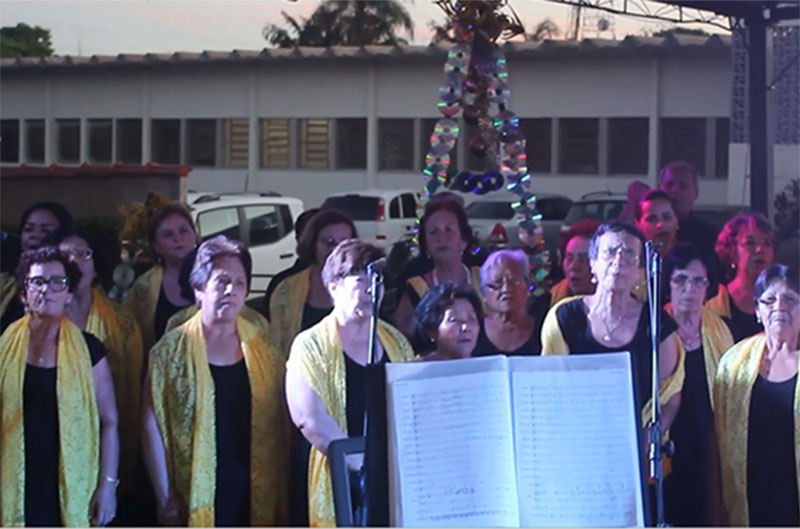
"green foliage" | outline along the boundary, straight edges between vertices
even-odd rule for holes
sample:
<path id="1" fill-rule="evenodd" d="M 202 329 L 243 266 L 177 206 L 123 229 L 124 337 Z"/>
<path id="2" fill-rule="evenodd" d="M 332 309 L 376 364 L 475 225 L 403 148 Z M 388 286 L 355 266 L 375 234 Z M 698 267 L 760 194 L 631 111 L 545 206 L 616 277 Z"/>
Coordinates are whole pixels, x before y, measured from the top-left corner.
<path id="1" fill-rule="evenodd" d="M 8 26 L 0 28 L 0 57 L 5 58 L 30 57 L 45 57 L 53 55 L 54 51 L 52 44 L 50 30 L 35 26 L 32 27 L 24 23 L 19 23 L 15 26 Z"/>

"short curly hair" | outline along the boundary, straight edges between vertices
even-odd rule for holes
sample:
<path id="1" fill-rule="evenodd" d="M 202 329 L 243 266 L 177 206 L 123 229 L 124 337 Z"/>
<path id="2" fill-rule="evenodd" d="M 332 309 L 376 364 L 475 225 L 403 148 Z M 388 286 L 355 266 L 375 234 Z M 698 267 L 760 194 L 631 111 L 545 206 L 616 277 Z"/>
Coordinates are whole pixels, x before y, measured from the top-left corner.
<path id="1" fill-rule="evenodd" d="M 441 323 L 447 309 L 453 306 L 458 299 L 464 299 L 471 304 L 481 325 L 483 317 L 481 301 L 478 295 L 472 286 L 445 281 L 427 291 L 420 301 L 415 310 L 415 324 L 414 333 L 417 339 L 414 343 L 419 343 L 418 353 L 430 352 L 435 349 L 435 344 L 429 339 L 429 334 L 436 331 Z"/>
<path id="2" fill-rule="evenodd" d="M 777 242 L 773 228 L 766 217 L 762 214 L 758 212 L 747 212 L 738 214 L 726 222 L 719 234 L 715 246 L 715 250 L 724 269 L 730 268 L 733 263 L 733 248 L 737 244 L 740 233 L 746 229 L 757 229 L 769 235 L 772 239 L 774 245 Z"/>
<path id="3" fill-rule="evenodd" d="M 384 250 L 359 239 L 345 239 L 336 246 L 327 257 L 321 271 L 321 275 L 323 282 L 326 286 L 348 276 L 365 273 L 368 264 L 385 256 Z"/>
<path id="4" fill-rule="evenodd" d="M 800 280 L 798 277 L 798 272 L 795 268 L 780 264 L 773 264 L 762 271 L 757 278 L 755 285 L 755 300 L 757 304 L 759 299 L 774 281 L 784 281 L 788 287 L 797 294 L 800 294 Z"/>
<path id="5" fill-rule="evenodd" d="M 16 271 L 15 280 L 18 291 L 21 293 L 25 291 L 25 282 L 32 266 L 35 264 L 41 264 L 51 262 L 58 262 L 63 266 L 68 282 L 68 291 L 73 294 L 80 281 L 82 275 L 79 268 L 70 259 L 68 255 L 63 252 L 56 246 L 40 246 L 40 247 L 23 252 L 20 257 Z"/>
<path id="6" fill-rule="evenodd" d="M 239 241 L 229 239 L 223 235 L 219 235 L 203 242 L 197 250 L 188 281 L 194 290 L 204 290 L 214 268 L 214 260 L 223 257 L 231 257 L 239 259 L 245 271 L 247 282 L 247 289 L 249 293 L 252 270 L 252 258 L 249 251 L 245 245 Z"/>

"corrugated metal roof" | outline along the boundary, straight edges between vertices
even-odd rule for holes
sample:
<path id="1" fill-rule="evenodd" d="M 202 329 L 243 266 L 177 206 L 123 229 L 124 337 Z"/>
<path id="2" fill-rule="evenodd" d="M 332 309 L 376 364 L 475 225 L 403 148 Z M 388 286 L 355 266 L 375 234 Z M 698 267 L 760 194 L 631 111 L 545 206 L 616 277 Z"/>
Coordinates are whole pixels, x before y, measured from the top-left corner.
<path id="1" fill-rule="evenodd" d="M 441 59 L 447 54 L 449 43 L 425 45 L 405 45 L 387 46 L 371 45 L 360 47 L 351 46 L 278 48 L 265 48 L 261 50 L 247 50 L 188 52 L 132 54 L 122 53 L 115 56 L 97 55 L 86 57 L 68 55 L 39 58 L 0 59 L 0 67 L 6 71 L 51 68 L 114 66 L 127 66 L 183 64 L 234 63 L 238 62 L 340 60 L 373 62 L 387 60 L 407 60 Z M 726 35 L 697 36 L 693 35 L 671 34 L 665 37 L 628 36 L 622 40 L 586 39 L 579 41 L 551 40 L 540 42 L 507 42 L 502 46 L 508 58 L 548 58 L 591 54 L 627 56 L 631 54 L 657 55 L 706 52 L 713 53 L 730 49 L 732 39 Z"/>

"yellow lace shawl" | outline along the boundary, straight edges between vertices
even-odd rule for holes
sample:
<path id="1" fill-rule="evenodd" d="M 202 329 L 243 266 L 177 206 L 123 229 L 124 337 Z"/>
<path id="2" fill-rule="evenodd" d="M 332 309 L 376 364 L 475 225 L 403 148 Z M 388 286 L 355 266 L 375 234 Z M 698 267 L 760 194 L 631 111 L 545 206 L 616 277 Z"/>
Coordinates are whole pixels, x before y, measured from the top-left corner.
<path id="1" fill-rule="evenodd" d="M 0 315 L 4 314 L 10 302 L 17 293 L 17 288 L 14 276 L 5 272 L 0 274 Z"/>
<path id="2" fill-rule="evenodd" d="M 270 299 L 270 339 L 280 354 L 282 354 L 284 359 L 288 358 L 292 342 L 301 329 L 304 306 L 310 289 L 310 275 L 311 271 L 310 267 L 288 277 L 281 281 L 273 292 Z"/>
<path id="3" fill-rule="evenodd" d="M 753 387 L 758 376 L 763 356 L 766 350 L 766 338 L 763 332 L 739 342 L 725 353 L 719 363 L 713 387 L 715 407 L 715 424 L 719 447 L 722 478 L 723 498 L 730 523 L 734 526 L 749 526 L 749 514 L 747 496 L 747 462 L 750 401 Z M 794 400 L 794 433 L 796 476 L 800 487 L 800 384 L 796 385 Z"/>
<path id="4" fill-rule="evenodd" d="M 62 521 L 66 527 L 89 527 L 89 503 L 98 483 L 99 461 L 99 421 L 90 354 L 80 329 L 64 316 L 61 320 L 57 345 L 56 384 L 59 433 L 59 504 Z M 30 337 L 30 317 L 26 315 L 10 325 L 0 340 L 0 392 L 2 432 L 0 475 L 0 516 L 3 527 L 21 527 L 25 525 L 25 473 L 24 404 L 23 388 Z"/>
<path id="5" fill-rule="evenodd" d="M 149 369 L 155 415 L 164 442 L 170 482 L 187 504 L 189 512 L 189 526 L 213 527 L 216 478 L 216 427 L 214 384 L 208 363 L 202 320 L 199 312 L 181 326 L 165 335 L 150 352 Z M 251 523 L 255 526 L 279 525 L 285 523 L 287 506 L 285 485 L 288 455 L 283 387 L 283 369 L 258 328 L 239 317 L 236 324 L 251 387 Z"/>
<path id="6" fill-rule="evenodd" d="M 269 325 L 265 317 L 257 311 L 244 304 L 240 312 L 240 316 L 261 330 L 265 337 L 269 337 Z M 191 305 L 179 311 L 169 318 L 165 327 L 165 334 L 178 327 L 183 324 L 199 312 L 199 308 L 195 305 Z"/>
<path id="7" fill-rule="evenodd" d="M 731 304 L 730 296 L 725 285 L 720 284 L 718 288 L 718 292 L 716 296 L 708 300 L 705 304 L 706 307 L 716 314 L 730 318 L 731 316 Z"/>
<path id="8" fill-rule="evenodd" d="M 139 326 L 142 338 L 143 350 L 146 355 L 156 342 L 154 326 L 155 312 L 162 283 L 164 270 L 162 266 L 156 265 L 137 279 L 125 296 L 124 305 L 130 310 Z"/>
<path id="9" fill-rule="evenodd" d="M 343 350 L 338 333 L 335 316 L 331 313 L 314 326 L 300 333 L 293 342 L 286 370 L 296 370 L 304 380 L 325 404 L 327 412 L 338 424 L 347 433 L 346 400 L 346 370 Z M 335 516 L 329 464 L 326 456 L 312 446 L 310 455 L 308 481 L 309 517 L 311 526 L 335 526 Z M 414 354 L 407 340 L 398 330 L 381 320 L 377 331 L 378 339 L 391 362 L 410 361 Z"/>

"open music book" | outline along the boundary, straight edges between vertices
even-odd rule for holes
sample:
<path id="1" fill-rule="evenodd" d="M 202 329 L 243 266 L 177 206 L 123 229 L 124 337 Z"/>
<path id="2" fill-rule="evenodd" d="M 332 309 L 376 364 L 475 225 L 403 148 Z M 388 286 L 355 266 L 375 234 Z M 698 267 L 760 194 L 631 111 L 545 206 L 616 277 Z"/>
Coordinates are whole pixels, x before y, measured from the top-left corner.
<path id="1" fill-rule="evenodd" d="M 433 362 L 389 363 L 386 367 L 390 505 L 392 525 L 440 527 L 645 526 L 643 466 L 629 355 L 625 353 L 508 358 L 504 356 Z"/>

